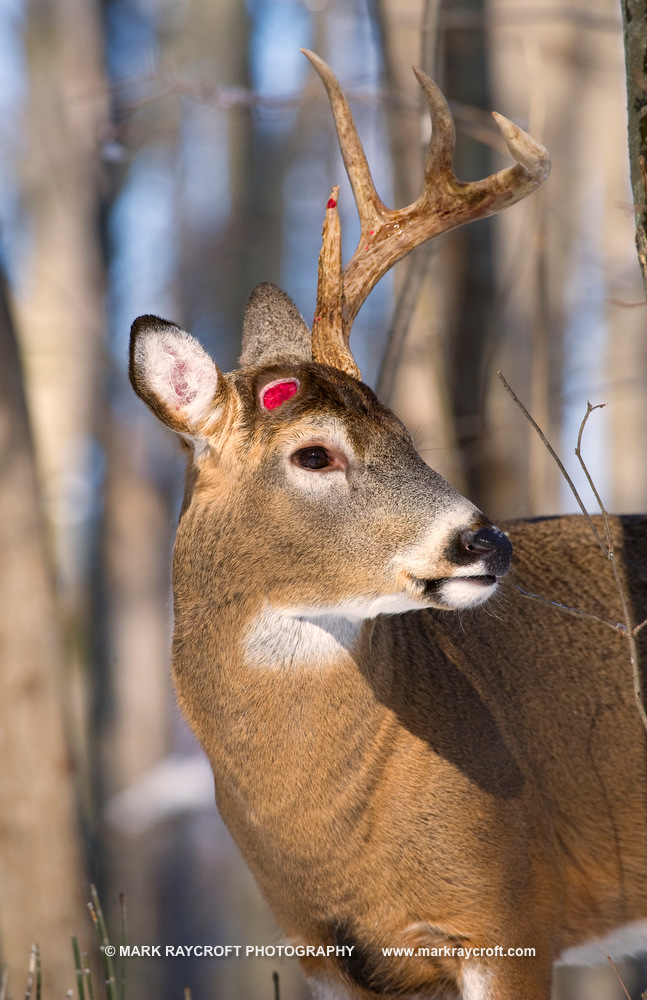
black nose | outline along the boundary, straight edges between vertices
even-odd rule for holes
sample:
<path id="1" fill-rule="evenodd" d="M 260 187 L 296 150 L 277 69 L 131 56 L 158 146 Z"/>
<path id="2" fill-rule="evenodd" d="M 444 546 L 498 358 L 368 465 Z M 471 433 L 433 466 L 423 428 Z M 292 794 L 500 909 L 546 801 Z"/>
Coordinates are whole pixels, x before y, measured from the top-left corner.
<path id="1" fill-rule="evenodd" d="M 497 576 L 502 576 L 508 571 L 512 554 L 512 545 L 508 537 L 496 527 L 485 527 L 475 531 L 465 531 L 461 536 L 461 541 L 465 552 L 469 554 L 471 561 L 481 560 L 485 572 Z"/>

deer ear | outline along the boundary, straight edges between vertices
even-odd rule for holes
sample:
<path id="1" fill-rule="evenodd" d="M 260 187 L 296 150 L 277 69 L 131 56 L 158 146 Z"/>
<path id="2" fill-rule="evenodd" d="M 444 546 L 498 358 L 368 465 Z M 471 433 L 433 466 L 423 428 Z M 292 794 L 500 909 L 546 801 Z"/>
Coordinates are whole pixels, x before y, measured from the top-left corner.
<path id="1" fill-rule="evenodd" d="M 244 319 L 240 365 L 247 366 L 270 363 L 280 360 L 312 361 L 312 344 L 310 331 L 296 307 L 288 295 L 275 285 L 261 282 L 252 292 L 247 305 Z"/>
<path id="2" fill-rule="evenodd" d="M 206 419 L 213 411 L 219 386 L 219 373 L 215 364 L 196 339 L 173 324 L 154 316 L 142 316 L 135 320 L 131 330 L 129 375 L 132 385 L 138 395 L 165 424 L 178 433 L 200 437 L 200 430 Z"/>

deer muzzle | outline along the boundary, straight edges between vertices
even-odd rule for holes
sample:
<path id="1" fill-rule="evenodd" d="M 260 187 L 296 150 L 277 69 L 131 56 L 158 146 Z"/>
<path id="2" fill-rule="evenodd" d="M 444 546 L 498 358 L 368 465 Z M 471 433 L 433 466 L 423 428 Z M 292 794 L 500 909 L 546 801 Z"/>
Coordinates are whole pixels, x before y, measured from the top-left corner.
<path id="1" fill-rule="evenodd" d="M 460 540 L 464 554 L 461 561 L 464 565 L 473 562 L 479 562 L 484 574 L 499 577 L 505 575 L 509 569 L 512 553 L 512 545 L 506 534 L 494 526 L 480 528 L 475 531 L 463 531 Z"/>

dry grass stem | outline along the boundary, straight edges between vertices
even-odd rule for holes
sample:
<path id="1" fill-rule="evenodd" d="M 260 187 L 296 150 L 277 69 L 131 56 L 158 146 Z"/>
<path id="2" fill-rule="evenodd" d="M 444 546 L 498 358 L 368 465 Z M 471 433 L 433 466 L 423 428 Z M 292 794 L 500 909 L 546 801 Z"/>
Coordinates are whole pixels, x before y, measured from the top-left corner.
<path id="1" fill-rule="evenodd" d="M 72 934 L 71 938 L 72 942 L 72 946 L 75 964 L 75 970 L 78 995 L 78 1000 L 85 1000 L 84 977 L 84 973 L 78 941 L 76 935 Z"/>
<path id="2" fill-rule="evenodd" d="M 121 944 L 123 949 L 120 953 L 124 956 L 121 961 L 120 970 L 120 1000 L 125 1000 L 126 992 L 126 968 L 125 947 L 127 943 L 127 929 L 126 912 L 125 895 L 121 892 L 119 896 L 121 924 Z"/>
<path id="3" fill-rule="evenodd" d="M 83 953 L 83 969 L 85 985 L 87 990 L 87 994 L 88 1000 L 94 1000 L 94 994 L 91 974 L 89 954 L 86 952 Z"/>
<path id="4" fill-rule="evenodd" d="M 106 953 L 106 948 L 110 943 L 96 887 L 92 884 L 90 888 L 92 902 L 88 906 L 96 931 L 104 969 L 107 996 L 108 1000 L 117 1000 L 117 994 L 116 981 L 112 959 Z"/>
<path id="5" fill-rule="evenodd" d="M 25 994 L 25 1000 L 31 1000 L 33 994 L 36 978 L 36 974 L 38 950 L 38 946 L 35 943 L 31 948 L 27 984 Z"/>

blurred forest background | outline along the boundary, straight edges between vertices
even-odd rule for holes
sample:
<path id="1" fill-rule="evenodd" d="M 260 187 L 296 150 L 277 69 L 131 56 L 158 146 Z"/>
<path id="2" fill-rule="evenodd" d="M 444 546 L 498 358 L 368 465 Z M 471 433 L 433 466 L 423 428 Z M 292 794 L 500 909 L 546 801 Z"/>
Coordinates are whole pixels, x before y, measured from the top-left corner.
<path id="1" fill-rule="evenodd" d="M 429 123 L 410 65 L 416 62 L 438 81 L 451 103 L 459 134 L 455 171 L 468 181 L 509 163 L 488 111 L 498 109 L 548 146 L 554 163 L 551 179 L 538 194 L 498 217 L 449 234 L 408 258 L 373 292 L 354 327 L 353 348 L 362 372 L 411 428 L 424 458 L 495 519 L 576 509 L 551 462 L 495 378 L 500 367 L 577 475 L 571 455 L 587 400 L 610 404 L 591 419 L 583 450 L 610 510 L 647 510 L 647 315 L 636 255 L 627 151 L 625 71 L 620 7 L 611 0 L 98 0 L 3 0 L 0 4 L 0 266 L 0 944 L 14 998 L 24 987 L 30 944 L 37 939 L 43 952 L 45 997 L 62 997 L 74 984 L 69 932 L 91 937 L 86 901 L 90 877 L 97 882 L 114 938 L 119 934 L 118 892 L 125 891 L 131 944 L 273 944 L 281 939 L 215 810 L 210 772 L 174 706 L 168 675 L 170 553 L 183 476 L 178 446 L 130 391 L 126 376 L 128 329 L 136 315 L 152 311 L 196 333 L 224 370 L 235 367 L 245 298 L 260 279 L 280 283 L 312 319 L 321 226 L 330 186 L 340 181 L 345 256 L 353 251 L 359 228 L 322 85 L 298 48 L 310 47 L 330 63 L 348 93 L 381 196 L 391 206 L 411 202 L 419 193 Z M 179 1000 L 188 985 L 195 999 L 271 1000 L 273 970 L 279 970 L 282 1000 L 306 996 L 295 959 L 131 959 L 127 973 L 129 999 Z M 558 998 L 612 999 L 621 992 L 611 970 L 557 974 Z M 635 996 L 647 986 L 647 967 L 627 962 L 621 966 Z M 403 347 L 380 375 L 381 358 L 394 325 Z"/>

